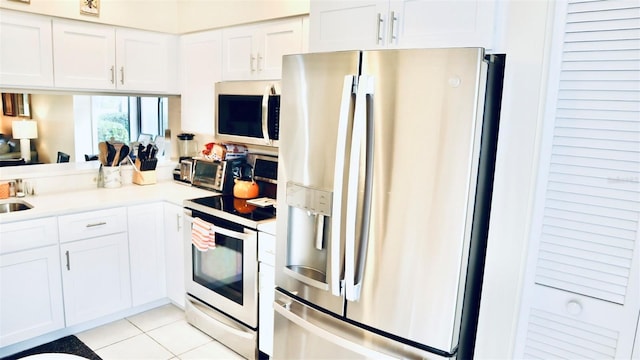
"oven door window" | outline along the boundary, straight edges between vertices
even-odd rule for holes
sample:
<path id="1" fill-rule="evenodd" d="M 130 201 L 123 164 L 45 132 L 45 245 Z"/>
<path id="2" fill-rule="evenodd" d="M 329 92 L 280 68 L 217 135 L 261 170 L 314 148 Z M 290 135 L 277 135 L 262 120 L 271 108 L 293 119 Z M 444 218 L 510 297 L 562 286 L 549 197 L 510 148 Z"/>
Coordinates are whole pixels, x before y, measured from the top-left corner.
<path id="1" fill-rule="evenodd" d="M 235 238 L 223 235 L 218 233 L 216 236 L 216 248 L 203 252 L 199 251 L 192 244 L 193 270 L 193 280 L 197 283 L 240 305 L 243 305 L 243 241 Z"/>

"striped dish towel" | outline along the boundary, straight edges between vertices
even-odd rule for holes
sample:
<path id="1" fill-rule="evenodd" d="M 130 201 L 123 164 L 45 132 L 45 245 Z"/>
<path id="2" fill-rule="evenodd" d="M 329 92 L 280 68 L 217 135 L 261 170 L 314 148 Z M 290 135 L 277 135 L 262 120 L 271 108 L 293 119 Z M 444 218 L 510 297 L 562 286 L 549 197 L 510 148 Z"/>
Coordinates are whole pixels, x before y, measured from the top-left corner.
<path id="1" fill-rule="evenodd" d="M 216 247 L 215 240 L 215 226 L 212 224 L 201 219 L 196 217 L 193 220 L 191 235 L 192 244 L 200 251 L 207 251 L 208 249 L 212 249 Z"/>

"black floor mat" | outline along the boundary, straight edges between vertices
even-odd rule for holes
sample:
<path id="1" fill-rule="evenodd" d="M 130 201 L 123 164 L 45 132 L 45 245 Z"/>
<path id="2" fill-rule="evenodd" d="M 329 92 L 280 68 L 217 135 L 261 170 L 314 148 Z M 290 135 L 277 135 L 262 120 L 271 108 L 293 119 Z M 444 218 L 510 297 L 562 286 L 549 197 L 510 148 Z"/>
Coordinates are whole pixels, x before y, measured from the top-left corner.
<path id="1" fill-rule="evenodd" d="M 22 358 L 31 355 L 43 353 L 65 353 L 80 356 L 92 360 L 103 360 L 86 345 L 75 336 L 71 335 L 36 347 L 28 349 L 16 354 L 5 357 L 0 360 L 13 360 Z"/>

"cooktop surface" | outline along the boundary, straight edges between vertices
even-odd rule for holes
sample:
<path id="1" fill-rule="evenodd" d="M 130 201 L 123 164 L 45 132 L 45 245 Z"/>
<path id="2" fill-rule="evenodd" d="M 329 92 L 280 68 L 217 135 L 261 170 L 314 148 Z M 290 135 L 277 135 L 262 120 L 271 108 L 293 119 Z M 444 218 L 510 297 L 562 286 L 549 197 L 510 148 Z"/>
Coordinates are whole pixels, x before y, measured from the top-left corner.
<path id="1" fill-rule="evenodd" d="M 248 204 L 245 199 L 236 198 L 230 195 L 216 195 L 218 196 L 213 196 L 191 199 L 191 202 L 210 208 L 257 222 L 272 219 L 276 217 L 276 211 L 274 206 L 260 207 L 254 205 Z"/>

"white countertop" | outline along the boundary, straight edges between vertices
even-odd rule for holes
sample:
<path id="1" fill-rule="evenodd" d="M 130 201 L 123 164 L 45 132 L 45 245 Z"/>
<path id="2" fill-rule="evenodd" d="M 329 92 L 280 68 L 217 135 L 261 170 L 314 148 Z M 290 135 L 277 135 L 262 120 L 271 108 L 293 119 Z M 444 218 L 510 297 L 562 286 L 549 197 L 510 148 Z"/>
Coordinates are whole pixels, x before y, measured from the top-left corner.
<path id="1" fill-rule="evenodd" d="M 61 215 L 121 206 L 127 206 L 156 201 L 165 201 L 181 206 L 184 199 L 211 196 L 213 192 L 176 183 L 172 181 L 164 181 L 151 185 L 126 185 L 115 189 L 97 188 L 90 190 L 31 196 L 20 198 L 9 198 L 15 200 L 21 200 L 33 205 L 33 209 L 0 214 L 0 223 L 26 220 L 44 217 Z"/>

